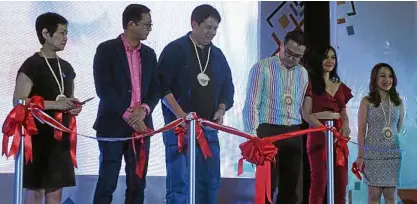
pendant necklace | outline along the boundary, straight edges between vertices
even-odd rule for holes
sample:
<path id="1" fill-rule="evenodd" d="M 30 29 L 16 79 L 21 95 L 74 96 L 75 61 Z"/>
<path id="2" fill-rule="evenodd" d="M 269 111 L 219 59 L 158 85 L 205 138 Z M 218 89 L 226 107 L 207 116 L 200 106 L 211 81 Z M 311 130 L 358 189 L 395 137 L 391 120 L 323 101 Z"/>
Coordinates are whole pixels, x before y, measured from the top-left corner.
<path id="1" fill-rule="evenodd" d="M 199 65 L 200 71 L 201 72 L 197 75 L 197 79 L 200 85 L 203 86 L 207 86 L 210 80 L 209 76 L 206 74 L 205 73 L 205 72 L 207 69 L 210 57 L 211 50 L 211 46 L 209 47 L 207 59 L 204 69 L 202 67 L 198 52 L 197 47 L 190 35 L 189 37 L 193 44 L 195 49 L 195 51 Z"/>

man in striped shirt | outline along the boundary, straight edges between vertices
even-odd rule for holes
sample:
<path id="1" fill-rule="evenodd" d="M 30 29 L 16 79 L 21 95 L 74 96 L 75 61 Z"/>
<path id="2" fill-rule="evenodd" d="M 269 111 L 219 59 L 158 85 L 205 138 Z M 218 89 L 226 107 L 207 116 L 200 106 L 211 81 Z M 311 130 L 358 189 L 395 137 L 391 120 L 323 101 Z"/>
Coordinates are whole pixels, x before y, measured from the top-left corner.
<path id="1" fill-rule="evenodd" d="M 292 31 L 286 34 L 283 45 L 278 55 L 263 59 L 254 65 L 250 71 L 247 87 L 247 92 L 245 104 L 243 110 L 243 118 L 245 131 L 257 135 L 262 138 L 299 130 L 302 121 L 301 110 L 305 94 L 308 84 L 308 72 L 303 66 L 299 65 L 299 61 L 303 56 L 306 49 L 306 45 L 302 31 Z M 295 138 L 279 141 L 274 144 L 280 149 L 276 159 L 276 167 L 272 168 L 271 176 L 272 192 L 274 192 L 277 185 L 279 190 L 276 203 L 294 204 L 299 203 L 298 199 L 297 186 L 301 168 L 302 158 L 302 137 Z"/>

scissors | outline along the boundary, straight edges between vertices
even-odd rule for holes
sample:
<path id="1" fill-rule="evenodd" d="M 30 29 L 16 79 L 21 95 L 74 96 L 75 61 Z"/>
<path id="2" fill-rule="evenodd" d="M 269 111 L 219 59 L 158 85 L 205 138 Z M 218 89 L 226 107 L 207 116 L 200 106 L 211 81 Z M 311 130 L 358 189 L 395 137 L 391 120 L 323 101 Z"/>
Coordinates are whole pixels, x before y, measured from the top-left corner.
<path id="1" fill-rule="evenodd" d="M 89 98 L 86 100 L 82 102 L 75 102 L 74 100 L 74 102 L 76 106 L 76 108 L 78 108 L 84 105 L 88 102 L 94 99 L 96 97 L 93 97 Z M 70 111 L 68 110 L 66 111 L 64 112 L 67 113 Z"/>
<path id="2" fill-rule="evenodd" d="M 88 102 L 94 99 L 96 97 L 92 97 L 90 98 L 89 98 L 82 102 L 77 103 L 77 105 L 81 105 L 81 106 L 86 104 Z"/>

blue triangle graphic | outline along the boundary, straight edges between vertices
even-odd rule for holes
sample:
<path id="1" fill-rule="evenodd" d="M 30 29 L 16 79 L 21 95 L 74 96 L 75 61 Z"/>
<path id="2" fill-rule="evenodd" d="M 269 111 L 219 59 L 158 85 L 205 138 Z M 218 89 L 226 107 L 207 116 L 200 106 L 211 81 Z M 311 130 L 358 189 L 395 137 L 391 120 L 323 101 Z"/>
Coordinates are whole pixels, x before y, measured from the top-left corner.
<path id="1" fill-rule="evenodd" d="M 69 197 L 61 204 L 75 204 L 75 202 Z"/>

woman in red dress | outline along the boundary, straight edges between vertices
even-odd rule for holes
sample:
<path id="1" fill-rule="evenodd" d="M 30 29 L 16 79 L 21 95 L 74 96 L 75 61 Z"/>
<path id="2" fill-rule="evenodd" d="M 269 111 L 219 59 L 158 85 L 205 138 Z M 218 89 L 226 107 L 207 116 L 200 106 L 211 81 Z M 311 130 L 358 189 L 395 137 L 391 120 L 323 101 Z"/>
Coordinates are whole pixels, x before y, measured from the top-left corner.
<path id="1" fill-rule="evenodd" d="M 303 117 L 309 123 L 310 127 L 318 127 L 323 126 L 326 120 L 333 120 L 335 126 L 344 137 L 348 137 L 350 133 L 348 115 L 347 117 L 346 105 L 352 97 L 351 89 L 341 82 L 337 72 L 337 56 L 334 48 L 330 46 L 317 50 L 313 54 L 308 63 L 312 70 L 310 74 L 310 83 L 307 90 L 303 108 Z M 310 165 L 311 187 L 310 185 L 309 204 L 323 204 L 324 197 L 326 192 L 327 177 L 326 156 L 326 141 L 324 132 L 308 133 L 307 142 L 307 149 Z M 346 204 L 346 189 L 348 181 L 348 169 L 347 158 L 344 158 L 344 161 L 335 162 L 334 169 L 334 196 L 336 204 Z"/>

